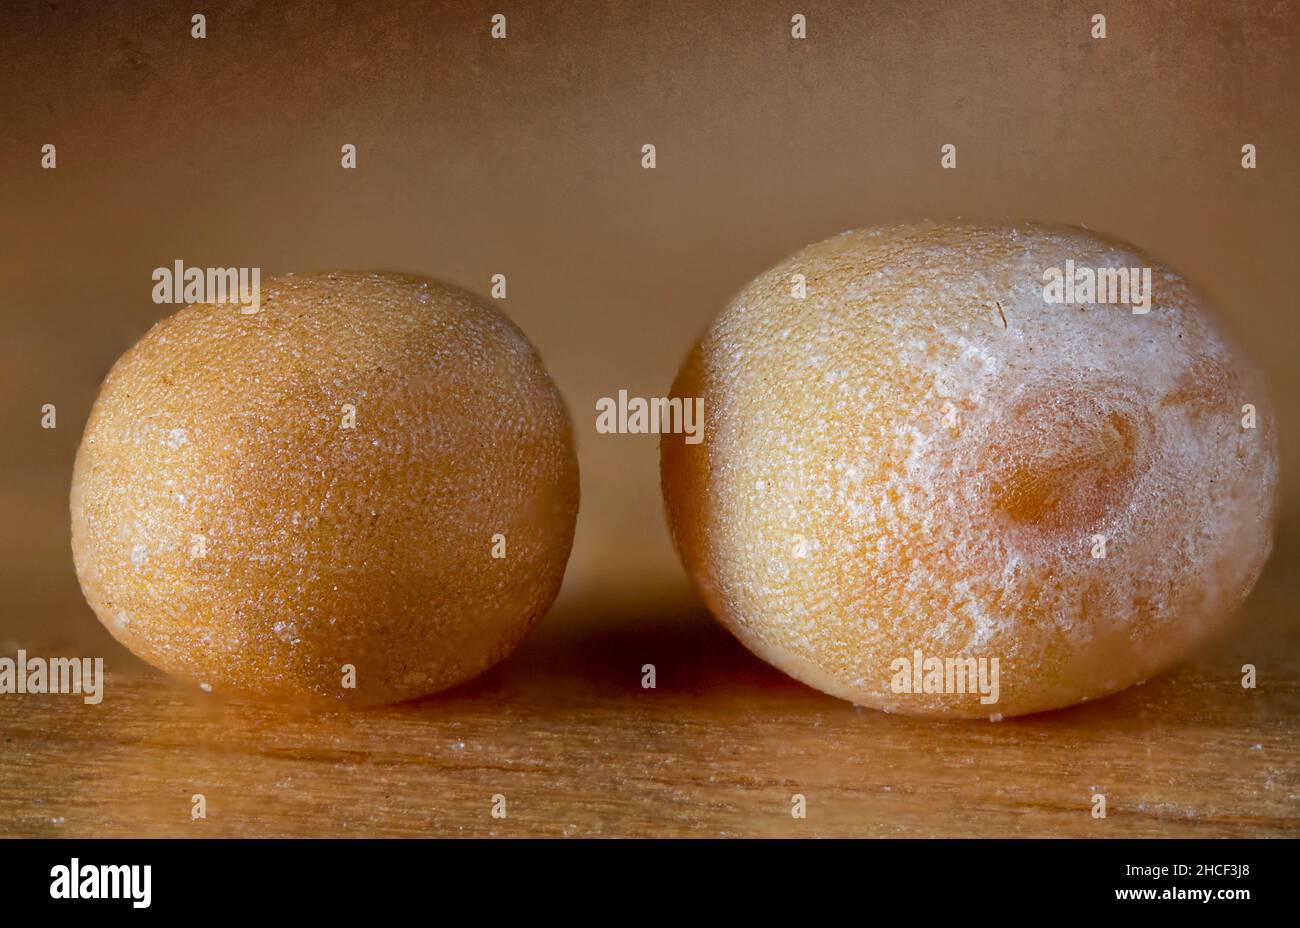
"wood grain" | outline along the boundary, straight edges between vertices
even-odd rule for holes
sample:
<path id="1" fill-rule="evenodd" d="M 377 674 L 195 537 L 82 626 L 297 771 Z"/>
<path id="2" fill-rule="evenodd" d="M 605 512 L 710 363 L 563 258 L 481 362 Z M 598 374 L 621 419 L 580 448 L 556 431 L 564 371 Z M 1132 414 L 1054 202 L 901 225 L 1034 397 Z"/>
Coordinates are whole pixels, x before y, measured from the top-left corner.
<path id="1" fill-rule="evenodd" d="M 856 708 L 802 687 L 750 656 L 691 602 L 598 609 L 565 603 L 510 660 L 464 688 L 413 703 L 372 711 L 307 713 L 264 704 L 233 703 L 187 690 L 120 655 L 111 656 L 103 703 L 88 707 L 75 697 L 0 696 L 0 834 L 33 836 L 564 835 L 603 836 L 1300 836 L 1299 650 L 1293 630 L 1293 545 L 1280 548 L 1232 640 L 1172 674 L 1092 705 L 1002 722 L 928 723 Z M 1240 668 L 1247 661 L 1258 666 L 1259 686 L 1243 690 Z M 1091 818 L 1093 791 L 1107 795 L 1107 818 Z M 206 796 L 207 819 L 191 821 L 191 796 Z M 658 688 L 641 688 L 641 666 L 656 664 Z M 789 814 L 794 793 L 807 796 L 807 819 Z M 507 818 L 491 817 L 493 794 L 505 795 Z"/>

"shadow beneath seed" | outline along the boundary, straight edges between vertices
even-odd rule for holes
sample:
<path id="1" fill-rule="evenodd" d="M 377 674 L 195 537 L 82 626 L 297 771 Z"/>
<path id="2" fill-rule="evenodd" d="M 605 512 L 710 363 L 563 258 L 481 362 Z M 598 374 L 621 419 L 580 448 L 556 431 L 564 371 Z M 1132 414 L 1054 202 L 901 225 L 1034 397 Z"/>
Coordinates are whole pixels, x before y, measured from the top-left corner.
<path id="1" fill-rule="evenodd" d="M 447 704 L 483 700 L 526 700 L 538 705 L 574 705 L 644 696 L 670 700 L 707 698 L 714 701 L 763 700 L 779 694 L 785 701 L 804 699 L 814 702 L 831 699 L 806 687 L 755 657 L 711 617 L 699 600 L 684 597 L 653 602 L 611 603 L 605 598 L 563 604 L 547 617 L 510 658 L 459 687 L 402 705 L 413 710 L 432 711 Z"/>

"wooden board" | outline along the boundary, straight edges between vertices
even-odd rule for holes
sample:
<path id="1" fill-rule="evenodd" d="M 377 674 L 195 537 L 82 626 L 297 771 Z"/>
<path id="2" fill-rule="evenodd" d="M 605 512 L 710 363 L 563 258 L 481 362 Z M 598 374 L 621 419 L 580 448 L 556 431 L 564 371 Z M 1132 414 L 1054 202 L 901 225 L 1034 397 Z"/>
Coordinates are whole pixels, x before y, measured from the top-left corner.
<path id="1" fill-rule="evenodd" d="M 1193 664 L 1114 697 L 1060 712 L 996 722 L 920 722 L 851 706 L 802 687 L 750 656 L 691 602 L 589 609 L 566 601 L 510 660 L 458 691 L 383 710 L 305 714 L 267 705 L 230 703 L 181 687 L 115 651 L 102 704 L 88 707 L 75 697 L 0 696 L 0 834 L 34 836 L 550 835 L 555 836 L 1253 836 L 1300 835 L 1299 650 L 1294 632 L 1295 582 L 1287 577 L 1295 546 L 1283 545 L 1247 607 L 1241 632 Z M 1258 667 L 1259 687 L 1242 689 L 1240 667 L 1248 661 Z M 656 664 L 657 688 L 641 688 L 641 666 Z M 1107 818 L 1091 817 L 1093 792 L 1106 794 Z M 807 818 L 791 816 L 792 795 L 806 796 Z M 192 796 L 206 799 L 206 819 L 191 820 Z M 506 818 L 492 818 L 493 795 L 504 795 Z"/>

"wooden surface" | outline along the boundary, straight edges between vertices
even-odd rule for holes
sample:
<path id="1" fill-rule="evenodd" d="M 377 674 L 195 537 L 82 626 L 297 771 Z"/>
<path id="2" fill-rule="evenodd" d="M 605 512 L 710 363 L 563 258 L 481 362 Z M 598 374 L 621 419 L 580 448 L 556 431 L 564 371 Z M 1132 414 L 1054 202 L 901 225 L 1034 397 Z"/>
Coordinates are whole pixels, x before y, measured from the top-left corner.
<path id="1" fill-rule="evenodd" d="M 1241 631 L 1191 665 L 1111 698 L 1063 711 L 1001 722 L 928 723 L 856 708 L 805 688 L 754 659 L 690 602 L 599 610 L 564 602 L 510 660 L 464 688 L 419 702 L 365 712 L 304 714 L 267 705 L 227 703 L 183 688 L 112 651 L 103 703 L 87 707 L 76 697 L 0 696 L 0 834 L 38 836 L 544 835 L 1187 836 L 1300 835 L 1300 756 L 1296 738 L 1300 704 L 1300 651 L 1294 631 L 1294 545 L 1281 545 L 1248 606 Z M 1242 689 L 1239 667 L 1247 661 L 1258 666 L 1259 688 Z M 1107 819 L 1091 818 L 1092 792 L 1107 795 Z M 641 666 L 656 664 L 658 688 L 641 689 Z M 206 796 L 207 819 L 191 821 L 191 796 Z M 791 796 L 807 796 L 807 819 L 791 817 Z M 506 819 L 491 817 L 494 793 L 506 796 Z"/>

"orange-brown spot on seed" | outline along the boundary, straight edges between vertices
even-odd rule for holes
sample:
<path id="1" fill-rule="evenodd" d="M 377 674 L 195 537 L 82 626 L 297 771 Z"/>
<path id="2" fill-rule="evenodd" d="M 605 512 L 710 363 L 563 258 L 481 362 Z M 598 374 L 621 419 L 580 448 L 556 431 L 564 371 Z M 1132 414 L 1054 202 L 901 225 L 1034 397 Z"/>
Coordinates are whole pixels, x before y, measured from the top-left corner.
<path id="1" fill-rule="evenodd" d="M 1050 393 L 1022 404 L 1013 419 L 1020 424 L 989 450 L 994 476 L 991 490 L 993 507 L 1017 523 L 1048 533 L 1084 532 L 1103 522 L 1108 514 L 1125 504 L 1145 463 L 1148 428 L 1139 411 L 1099 391 L 1095 394 L 1069 392 Z"/>

